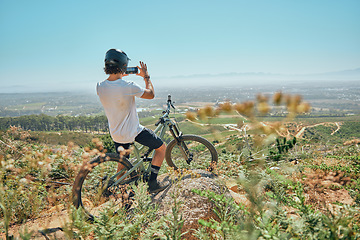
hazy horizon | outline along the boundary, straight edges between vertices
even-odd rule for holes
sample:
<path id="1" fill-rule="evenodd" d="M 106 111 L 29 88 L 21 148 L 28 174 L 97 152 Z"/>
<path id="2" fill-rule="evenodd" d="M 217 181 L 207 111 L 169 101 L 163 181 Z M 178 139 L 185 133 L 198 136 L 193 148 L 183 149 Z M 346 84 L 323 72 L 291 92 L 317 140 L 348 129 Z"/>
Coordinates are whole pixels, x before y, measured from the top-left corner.
<path id="1" fill-rule="evenodd" d="M 274 73 L 265 73 L 261 72 L 255 73 L 238 73 L 234 72 L 219 74 L 200 74 L 153 78 L 153 82 L 155 89 L 174 88 L 190 88 L 213 87 L 257 87 L 261 85 L 276 85 L 280 87 L 301 84 L 314 83 L 323 84 L 331 84 L 335 82 L 342 82 L 352 83 L 356 86 L 360 87 L 360 68 L 347 70 L 337 72 L 310 74 L 291 74 L 293 75 Z M 0 90 L 0 94 L 7 93 L 25 93 L 48 92 L 80 92 L 95 93 L 96 83 L 81 81 L 81 80 L 70 85 L 57 85 L 54 83 L 40 85 L 32 89 L 33 83 L 18 85 L 10 85 L 6 87 L 3 86 Z M 140 77 L 134 76 L 124 77 L 129 81 L 133 81 L 143 87 L 143 81 Z M 106 76 L 104 75 L 104 80 Z"/>

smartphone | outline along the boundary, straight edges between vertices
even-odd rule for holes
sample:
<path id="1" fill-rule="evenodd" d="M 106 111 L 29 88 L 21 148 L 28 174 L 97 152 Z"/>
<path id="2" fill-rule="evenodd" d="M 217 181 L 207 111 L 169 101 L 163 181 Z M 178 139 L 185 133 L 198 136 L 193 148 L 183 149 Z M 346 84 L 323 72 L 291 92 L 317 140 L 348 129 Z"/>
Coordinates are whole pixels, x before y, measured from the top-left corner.
<path id="1" fill-rule="evenodd" d="M 128 67 L 126 73 L 127 74 L 137 74 L 138 72 L 138 68 L 136 67 Z"/>

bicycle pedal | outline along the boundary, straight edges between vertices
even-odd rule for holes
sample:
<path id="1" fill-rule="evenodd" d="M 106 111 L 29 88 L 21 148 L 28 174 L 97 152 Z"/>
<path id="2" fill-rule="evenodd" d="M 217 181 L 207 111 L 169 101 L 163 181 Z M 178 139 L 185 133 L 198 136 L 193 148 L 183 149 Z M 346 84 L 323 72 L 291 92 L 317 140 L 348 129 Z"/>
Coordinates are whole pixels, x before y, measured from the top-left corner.
<path id="1" fill-rule="evenodd" d="M 150 176 L 148 175 L 150 174 L 144 173 L 142 177 L 141 178 L 143 182 L 148 182 Z"/>
<path id="2" fill-rule="evenodd" d="M 143 161 L 146 162 L 151 162 L 152 160 L 152 158 L 146 157 L 148 158 L 144 158 Z"/>

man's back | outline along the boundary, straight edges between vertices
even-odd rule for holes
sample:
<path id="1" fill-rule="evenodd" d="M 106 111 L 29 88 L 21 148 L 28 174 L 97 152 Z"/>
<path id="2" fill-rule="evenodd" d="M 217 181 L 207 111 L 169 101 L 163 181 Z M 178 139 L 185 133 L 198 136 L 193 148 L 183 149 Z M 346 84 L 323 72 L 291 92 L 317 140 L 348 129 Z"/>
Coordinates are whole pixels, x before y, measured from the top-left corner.
<path id="1" fill-rule="evenodd" d="M 111 136 L 113 137 L 114 141 L 121 143 L 133 142 L 135 137 L 143 128 L 139 123 L 138 114 L 137 116 L 136 108 L 135 97 L 141 97 L 144 92 L 144 89 L 132 82 L 125 81 L 121 79 L 114 81 L 106 80 L 97 84 L 97 93 L 104 108 L 106 115 L 108 119 Z"/>

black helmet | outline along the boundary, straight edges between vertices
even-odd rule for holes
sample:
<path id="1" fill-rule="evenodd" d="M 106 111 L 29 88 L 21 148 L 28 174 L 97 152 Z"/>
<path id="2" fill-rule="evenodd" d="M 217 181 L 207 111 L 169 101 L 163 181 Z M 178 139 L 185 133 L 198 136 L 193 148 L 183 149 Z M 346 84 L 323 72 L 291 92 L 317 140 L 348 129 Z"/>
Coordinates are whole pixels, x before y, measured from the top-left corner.
<path id="1" fill-rule="evenodd" d="M 108 66 L 115 66 L 119 68 L 122 72 L 123 73 L 125 73 L 127 69 L 128 61 L 131 60 L 127 57 L 126 53 L 121 50 L 115 49 L 111 49 L 106 52 L 105 61 L 105 65 Z"/>

